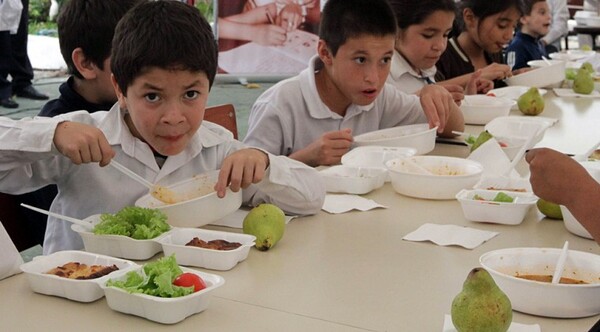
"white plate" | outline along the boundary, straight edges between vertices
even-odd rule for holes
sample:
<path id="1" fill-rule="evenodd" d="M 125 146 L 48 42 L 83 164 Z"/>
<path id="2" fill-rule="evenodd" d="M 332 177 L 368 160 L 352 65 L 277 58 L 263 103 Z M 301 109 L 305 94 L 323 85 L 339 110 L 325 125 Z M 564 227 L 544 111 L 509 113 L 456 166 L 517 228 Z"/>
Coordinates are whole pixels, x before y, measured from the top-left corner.
<path id="1" fill-rule="evenodd" d="M 125 272 L 139 266 L 130 261 L 82 251 L 60 251 L 49 255 L 36 257 L 31 261 L 20 266 L 21 270 L 25 273 L 31 289 L 37 293 L 61 297 L 80 302 L 93 302 L 105 295 L 100 286 L 116 272 Z M 74 262 L 83 263 L 89 265 L 99 265 L 108 266 L 115 265 L 120 269 L 97 279 L 79 280 L 71 279 L 45 273 L 52 269 L 63 265 L 70 262 Z"/>
<path id="2" fill-rule="evenodd" d="M 486 94 L 488 95 L 492 94 L 498 97 L 506 98 L 516 100 L 523 94 L 528 91 L 531 87 L 521 86 L 510 86 L 491 90 Z M 543 96 L 547 93 L 547 89 L 538 88 L 539 93 Z"/>
<path id="3" fill-rule="evenodd" d="M 558 52 L 549 54 L 550 59 L 560 60 L 573 61 L 582 59 L 590 56 L 595 54 L 595 51 L 591 50 L 592 51 L 574 50 L 567 50 L 569 51 L 562 52 Z"/>

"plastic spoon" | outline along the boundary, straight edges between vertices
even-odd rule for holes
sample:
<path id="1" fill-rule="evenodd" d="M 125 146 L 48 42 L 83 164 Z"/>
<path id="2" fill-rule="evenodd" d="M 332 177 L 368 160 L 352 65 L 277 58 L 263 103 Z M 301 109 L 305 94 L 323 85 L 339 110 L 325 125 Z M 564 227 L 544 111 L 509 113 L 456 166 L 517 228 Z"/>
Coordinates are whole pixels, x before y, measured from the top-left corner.
<path id="1" fill-rule="evenodd" d="M 542 57 L 543 61 L 549 66 L 552 65 L 552 64 L 547 57 L 543 56 Z"/>
<path id="2" fill-rule="evenodd" d="M 402 163 L 409 166 L 409 168 L 419 174 L 433 175 L 433 173 L 424 167 L 420 165 L 410 158 L 406 158 L 402 160 Z"/>
<path id="3" fill-rule="evenodd" d="M 109 165 L 110 165 L 149 189 L 151 196 L 167 204 L 172 204 L 180 201 L 185 200 L 182 196 L 176 193 L 170 189 L 159 185 L 155 185 L 134 172 L 123 165 L 117 162 L 113 158 Z"/>
<path id="4" fill-rule="evenodd" d="M 35 207 L 23 203 L 19 204 L 24 207 L 40 213 L 45 214 L 49 216 L 55 217 L 59 219 L 67 221 L 81 226 L 85 228 L 86 229 L 91 230 L 93 227 L 93 225 L 83 220 L 78 219 L 71 217 L 66 216 L 55 213 L 42 209 Z"/>
<path id="5" fill-rule="evenodd" d="M 559 283 L 563 270 L 566 259 L 568 255 L 568 245 L 569 245 L 568 241 L 565 241 L 565 242 L 558 260 L 557 263 L 552 279 L 552 283 L 555 284 Z"/>
<path id="6" fill-rule="evenodd" d="M 536 133 L 534 133 L 530 136 L 529 136 L 521 148 L 516 154 L 512 161 L 503 174 L 504 176 L 508 176 L 525 154 L 529 146 L 532 142 L 534 138 L 536 135 Z"/>

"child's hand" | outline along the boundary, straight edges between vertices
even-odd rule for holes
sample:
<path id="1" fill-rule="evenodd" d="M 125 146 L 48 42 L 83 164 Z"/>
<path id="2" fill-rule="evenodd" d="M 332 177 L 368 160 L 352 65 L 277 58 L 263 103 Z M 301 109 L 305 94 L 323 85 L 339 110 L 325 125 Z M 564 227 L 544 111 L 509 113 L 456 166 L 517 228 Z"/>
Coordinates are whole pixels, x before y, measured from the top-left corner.
<path id="1" fill-rule="evenodd" d="M 252 35 L 254 36 L 253 41 L 259 44 L 267 46 L 276 46 L 283 45 L 287 38 L 286 31 L 285 29 L 277 25 L 271 24 L 262 24 L 251 27 L 256 30 Z"/>
<path id="2" fill-rule="evenodd" d="M 464 89 L 460 85 L 454 84 L 439 84 L 443 87 L 451 94 L 453 99 L 456 104 L 460 106 L 461 102 L 464 98 L 465 93 Z"/>
<path id="3" fill-rule="evenodd" d="M 78 165 L 84 163 L 98 162 L 100 166 L 106 166 L 115 155 L 114 151 L 108 142 L 103 132 L 99 129 L 95 127 L 81 123 L 65 121 L 57 125 L 54 136 L 53 141 L 59 152 L 69 158 L 73 163 Z"/>
<path id="4" fill-rule="evenodd" d="M 283 8 L 279 14 L 276 19 L 276 24 L 284 29 L 288 32 L 295 30 L 302 22 L 302 14 L 301 7 L 298 5 L 293 3 L 287 5 Z"/>
<path id="5" fill-rule="evenodd" d="M 491 90 L 494 86 L 493 81 L 486 79 L 481 77 L 482 73 L 482 70 L 477 70 L 471 75 L 470 79 L 465 88 L 465 95 L 473 95 L 478 93 L 482 93 L 484 94 Z"/>
<path id="6" fill-rule="evenodd" d="M 444 129 L 452 111 L 453 107 L 457 107 L 450 92 L 443 87 L 438 85 L 427 85 L 421 89 L 420 96 L 421 105 L 428 119 L 430 129 L 437 126 L 438 133 L 442 133 Z"/>
<path id="7" fill-rule="evenodd" d="M 269 165 L 269 158 L 267 154 L 259 149 L 247 148 L 235 152 L 224 159 L 222 164 L 217 183 L 214 188 L 217 192 L 218 197 L 223 198 L 225 194 L 228 185 L 233 192 L 238 192 L 241 188 L 247 188 L 250 184 L 262 181 L 266 169 Z"/>
<path id="8" fill-rule="evenodd" d="M 493 81 L 496 80 L 501 80 L 506 78 L 512 76 L 511 68 L 505 64 L 493 63 L 481 69 L 480 69 L 482 73 L 481 78 Z"/>
<path id="9" fill-rule="evenodd" d="M 351 129 L 347 128 L 339 131 L 333 131 L 325 133 L 318 139 L 305 148 L 294 153 L 289 156 L 290 158 L 301 161 L 310 166 L 329 165 L 339 164 L 343 155 L 351 148 L 353 140 Z"/>

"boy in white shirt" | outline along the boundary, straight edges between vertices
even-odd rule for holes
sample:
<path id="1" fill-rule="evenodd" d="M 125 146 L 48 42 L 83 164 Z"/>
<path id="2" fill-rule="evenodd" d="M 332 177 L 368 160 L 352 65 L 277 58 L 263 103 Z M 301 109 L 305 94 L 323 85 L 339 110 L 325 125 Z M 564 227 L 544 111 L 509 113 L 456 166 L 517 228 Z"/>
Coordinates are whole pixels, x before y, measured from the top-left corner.
<path id="1" fill-rule="evenodd" d="M 249 130 L 244 142 L 276 154 L 285 155 L 312 166 L 337 164 L 352 145 L 353 135 L 395 126 L 429 122 L 430 127 L 438 126 L 438 134 L 450 136 L 454 130 L 462 131 L 464 127 L 462 115 L 449 92 L 443 88 L 435 85 L 424 87 L 419 97 L 400 92 L 392 86 L 385 84 L 390 68 L 396 33 L 396 22 L 389 4 L 384 0 L 328 0 L 325 6 L 321 18 L 317 56 L 311 60 L 309 67 L 297 76 L 278 83 L 260 96 L 252 107 L 249 119 Z"/>
<path id="2" fill-rule="evenodd" d="M 109 112 L 76 112 L 49 118 L 14 120 L 0 117 L 0 191 L 16 194 L 32 191 L 51 183 L 58 184 L 58 194 L 51 207 L 52 212 L 81 219 L 99 213 L 114 213 L 124 207 L 133 205 L 135 200 L 148 192 L 147 188 L 133 181 L 108 165 L 112 158 L 151 182 L 169 185 L 211 170 L 221 169 L 215 189 L 220 197 L 224 196 L 227 185 L 234 191 L 244 188 L 243 195 L 245 204 L 256 205 L 263 202 L 275 203 L 285 211 L 297 214 L 313 214 L 319 211 L 323 203 L 325 191 L 316 171 L 288 158 L 272 156 L 258 149 L 248 148 L 234 139 L 229 131 L 209 122 L 202 123 L 206 101 L 217 69 L 217 50 L 210 26 L 194 7 L 175 1 L 152 1 L 133 8 L 120 22 L 115 32 L 111 58 L 114 85 L 119 101 Z M 80 237 L 70 229 L 69 223 L 50 217 L 43 246 L 45 254 L 67 249 L 81 249 L 83 245 Z"/>

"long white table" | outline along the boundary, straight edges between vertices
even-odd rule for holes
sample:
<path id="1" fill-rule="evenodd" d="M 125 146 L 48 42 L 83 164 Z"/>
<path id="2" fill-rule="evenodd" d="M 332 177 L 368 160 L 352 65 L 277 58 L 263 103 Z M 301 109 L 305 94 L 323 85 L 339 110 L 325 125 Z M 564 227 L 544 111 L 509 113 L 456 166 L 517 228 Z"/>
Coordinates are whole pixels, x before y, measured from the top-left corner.
<path id="1" fill-rule="evenodd" d="M 183 330 L 224 331 L 442 331 L 444 315 L 450 312 L 451 303 L 470 270 L 479 265 L 479 257 L 487 251 L 512 247 L 561 247 L 565 240 L 569 240 L 571 249 L 600 254 L 600 247 L 593 241 L 578 237 L 566 231 L 562 222 L 545 219 L 532 207 L 522 224 L 513 226 L 478 223 L 465 220 L 458 201 L 434 201 L 410 198 L 395 193 L 390 184 L 365 196 L 389 207 L 365 212 L 355 212 L 333 215 L 323 212 L 313 216 L 295 219 L 289 223 L 282 241 L 270 251 L 262 252 L 252 249 L 247 260 L 226 272 L 210 272 L 222 275 L 226 281 L 225 285 L 215 291 L 210 307 L 204 312 L 190 317 L 174 327 Z M 84 326 L 87 331 L 140 329 L 146 331 L 162 330 L 169 327 L 110 310 L 103 298 L 88 305 L 60 298 L 32 293 L 23 274 L 0 281 L 0 328 L 5 331 L 54 330 L 62 326 Z M 402 237 L 428 222 L 460 225 L 500 232 L 498 236 L 472 250 L 454 246 L 444 247 L 427 242 L 405 242 Z M 513 320 L 520 323 L 539 324 L 544 332 L 559 331 L 586 331 L 600 318 L 562 319 L 545 318 L 515 312 Z M 463 156 L 468 155 L 467 146 L 438 144 L 432 154 Z M 547 137 L 562 132 L 562 128 L 549 129 L 542 143 L 560 143 L 559 137 Z M 548 116 L 568 102 L 547 97 L 556 110 L 548 109 Z M 240 230 L 212 227 L 209 228 L 238 232 Z M 568 129 L 570 120 L 561 121 Z"/>

